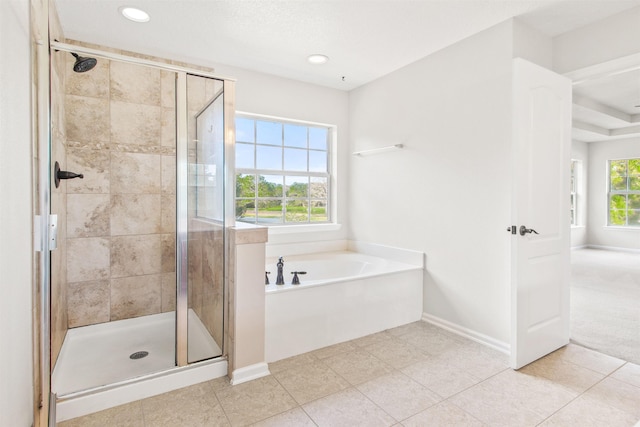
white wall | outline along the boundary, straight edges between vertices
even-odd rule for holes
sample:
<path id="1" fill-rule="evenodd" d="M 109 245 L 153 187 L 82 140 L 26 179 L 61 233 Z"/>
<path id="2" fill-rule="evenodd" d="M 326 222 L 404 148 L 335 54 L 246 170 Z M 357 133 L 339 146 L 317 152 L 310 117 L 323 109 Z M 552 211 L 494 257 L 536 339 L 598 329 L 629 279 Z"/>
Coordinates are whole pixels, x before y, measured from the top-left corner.
<path id="1" fill-rule="evenodd" d="M 580 166 L 576 172 L 577 178 L 577 226 L 573 226 L 571 230 L 571 244 L 572 248 L 576 248 L 586 246 L 588 242 L 587 235 L 588 213 L 588 197 L 587 188 L 589 168 L 589 145 L 585 142 L 573 140 L 572 145 L 571 156 L 572 160 L 578 160 Z"/>
<path id="2" fill-rule="evenodd" d="M 269 243 L 282 243 L 345 239 L 347 234 L 346 224 L 348 213 L 346 209 L 347 201 L 349 119 L 348 114 L 348 93 L 338 90 L 219 64 L 213 64 L 216 74 L 236 78 L 236 110 L 247 113 L 268 115 L 292 119 L 323 123 L 337 126 L 337 152 L 335 156 L 338 182 L 337 191 L 337 221 L 343 227 L 334 231 L 308 232 L 285 234 L 275 234 L 270 230 Z"/>
<path id="3" fill-rule="evenodd" d="M 352 151 L 404 143 L 406 149 L 371 156 L 351 158 L 349 217 L 350 238 L 422 251 L 428 256 L 424 286 L 424 312 L 507 344 L 510 334 L 508 273 L 509 235 L 505 230 L 510 220 L 511 67 L 513 52 L 513 21 L 507 21 L 352 91 L 350 99 L 350 121 Z"/>
<path id="4" fill-rule="evenodd" d="M 0 51 L 4 54 L 0 64 L 0 169 L 2 176 L 0 183 L 0 304 L 0 426 L 30 426 L 33 421 L 32 392 L 32 363 L 31 274 L 32 269 L 31 206 L 32 183 L 31 178 L 30 86 L 29 2 L 25 0 L 2 0 L 0 4 Z"/>
<path id="5" fill-rule="evenodd" d="M 588 183 L 588 245 L 633 249 L 640 249 L 640 228 L 632 229 L 617 227 L 607 227 L 607 161 L 613 159 L 640 158 L 640 138 L 633 138 L 613 141 L 589 143 L 589 161 L 590 169 Z"/>
<path id="6" fill-rule="evenodd" d="M 618 14 L 570 32 L 558 36 L 553 39 L 554 44 L 553 61 L 555 71 L 563 73 L 630 55 L 640 52 L 640 6 Z"/>

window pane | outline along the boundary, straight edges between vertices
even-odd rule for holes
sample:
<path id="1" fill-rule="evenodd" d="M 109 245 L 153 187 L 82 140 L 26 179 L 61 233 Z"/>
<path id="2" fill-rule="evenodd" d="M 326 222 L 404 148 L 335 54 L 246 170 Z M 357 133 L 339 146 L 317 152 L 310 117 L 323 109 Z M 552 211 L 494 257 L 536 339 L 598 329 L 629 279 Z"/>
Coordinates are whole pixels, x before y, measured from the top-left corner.
<path id="1" fill-rule="evenodd" d="M 618 160 L 616 161 L 610 161 L 610 190 L 627 190 L 627 175 L 626 160 Z"/>
<path id="2" fill-rule="evenodd" d="M 628 225 L 631 226 L 639 227 L 640 225 L 640 210 L 629 210 L 627 211 L 628 221 Z"/>
<path id="3" fill-rule="evenodd" d="M 254 125 L 255 121 L 251 119 L 238 117 L 240 118 L 236 118 L 236 142 L 244 142 L 253 143 L 255 142 Z"/>
<path id="4" fill-rule="evenodd" d="M 284 145 L 286 146 L 302 148 L 307 148 L 307 127 L 298 125 L 286 124 L 284 126 Z"/>
<path id="5" fill-rule="evenodd" d="M 254 222 L 256 213 L 255 205 L 255 201 L 252 199 L 249 200 L 245 199 L 236 199 L 236 219 L 242 221 Z"/>
<path id="6" fill-rule="evenodd" d="M 258 200 L 257 218 L 257 222 L 260 223 L 274 224 L 275 223 L 282 223 L 283 221 L 282 200 Z"/>
<path id="7" fill-rule="evenodd" d="M 328 179 L 321 177 L 310 177 L 310 197 L 313 199 L 322 199 L 326 200 L 328 196 Z"/>
<path id="8" fill-rule="evenodd" d="M 328 128 L 322 128 L 310 127 L 309 130 L 309 148 L 323 150 L 327 150 L 327 142 Z"/>
<path id="9" fill-rule="evenodd" d="M 286 197 L 308 198 L 308 177 L 297 177 L 287 176 L 285 180 L 286 184 Z"/>
<path id="10" fill-rule="evenodd" d="M 327 152 L 325 151 L 309 151 L 309 171 L 316 172 L 328 172 Z"/>
<path id="11" fill-rule="evenodd" d="M 640 191 L 640 176 L 630 176 L 629 179 L 629 190 L 634 191 Z"/>
<path id="12" fill-rule="evenodd" d="M 258 197 L 283 197 L 283 177 L 278 175 L 260 175 L 258 178 Z"/>
<path id="13" fill-rule="evenodd" d="M 256 121 L 256 130 L 257 134 L 256 139 L 258 144 L 277 145 L 282 145 L 282 124 L 273 122 L 260 121 Z"/>
<path id="14" fill-rule="evenodd" d="M 251 145 L 247 144 L 237 143 L 235 152 L 236 162 L 236 168 L 247 168 L 251 169 L 254 168 L 254 149 L 255 145 Z"/>
<path id="15" fill-rule="evenodd" d="M 627 208 L 630 209 L 640 209 L 640 195 L 638 194 L 629 194 L 628 197 L 628 204 Z"/>
<path id="16" fill-rule="evenodd" d="M 265 169 L 282 170 L 282 148 L 278 147 L 262 146 L 256 146 L 257 154 L 257 163 L 256 167 L 259 169 Z"/>
<path id="17" fill-rule="evenodd" d="M 628 162 L 628 175 L 631 176 L 640 176 L 640 159 L 629 159 Z"/>
<path id="18" fill-rule="evenodd" d="M 307 200 L 287 200 L 286 209 L 286 222 L 308 222 L 309 218 L 308 208 L 308 204 Z"/>
<path id="19" fill-rule="evenodd" d="M 251 198 L 255 197 L 255 175 L 250 175 L 236 174 L 236 197 L 241 198 Z"/>
<path id="20" fill-rule="evenodd" d="M 284 148 L 284 170 L 291 171 L 307 171 L 307 150 L 290 148 Z"/>
<path id="21" fill-rule="evenodd" d="M 328 222 L 327 205 L 326 201 L 315 201 L 311 200 L 311 213 L 310 220 L 313 222 Z"/>
<path id="22" fill-rule="evenodd" d="M 613 195 L 610 197 L 609 210 L 609 225 L 626 225 L 626 197 L 623 195 Z"/>

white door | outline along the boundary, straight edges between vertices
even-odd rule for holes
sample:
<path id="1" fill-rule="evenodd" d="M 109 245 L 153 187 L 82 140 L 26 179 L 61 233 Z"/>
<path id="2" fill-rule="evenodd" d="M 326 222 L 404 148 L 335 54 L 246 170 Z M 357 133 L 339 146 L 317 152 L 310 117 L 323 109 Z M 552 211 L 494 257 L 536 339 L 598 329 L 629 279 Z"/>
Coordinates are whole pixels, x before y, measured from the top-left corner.
<path id="1" fill-rule="evenodd" d="M 517 369 L 569 343 L 570 215 L 570 190 L 571 80 L 519 58 L 513 60 L 513 154 L 512 171 L 513 183 L 512 206 L 512 224 L 517 230 L 511 236 L 511 367 Z"/>

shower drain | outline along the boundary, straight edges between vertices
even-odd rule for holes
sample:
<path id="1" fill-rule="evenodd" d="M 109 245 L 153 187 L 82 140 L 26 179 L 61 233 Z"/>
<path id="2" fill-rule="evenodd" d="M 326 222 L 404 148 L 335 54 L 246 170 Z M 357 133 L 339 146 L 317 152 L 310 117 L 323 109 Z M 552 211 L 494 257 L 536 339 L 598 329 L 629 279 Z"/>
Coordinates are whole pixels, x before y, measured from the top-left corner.
<path id="1" fill-rule="evenodd" d="M 145 351 L 139 351 L 131 354 L 129 357 L 134 360 L 140 359 L 145 357 L 148 356 L 149 352 Z"/>

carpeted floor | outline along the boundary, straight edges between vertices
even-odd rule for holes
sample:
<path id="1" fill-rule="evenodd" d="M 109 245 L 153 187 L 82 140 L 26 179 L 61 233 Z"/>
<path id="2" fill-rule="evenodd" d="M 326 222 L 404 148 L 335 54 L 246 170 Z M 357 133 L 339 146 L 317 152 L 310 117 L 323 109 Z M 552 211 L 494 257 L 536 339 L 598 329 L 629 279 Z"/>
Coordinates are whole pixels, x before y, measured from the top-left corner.
<path id="1" fill-rule="evenodd" d="M 571 308 L 571 341 L 583 346 L 640 365 L 640 254 L 596 249 L 581 249 L 572 251 Z"/>

